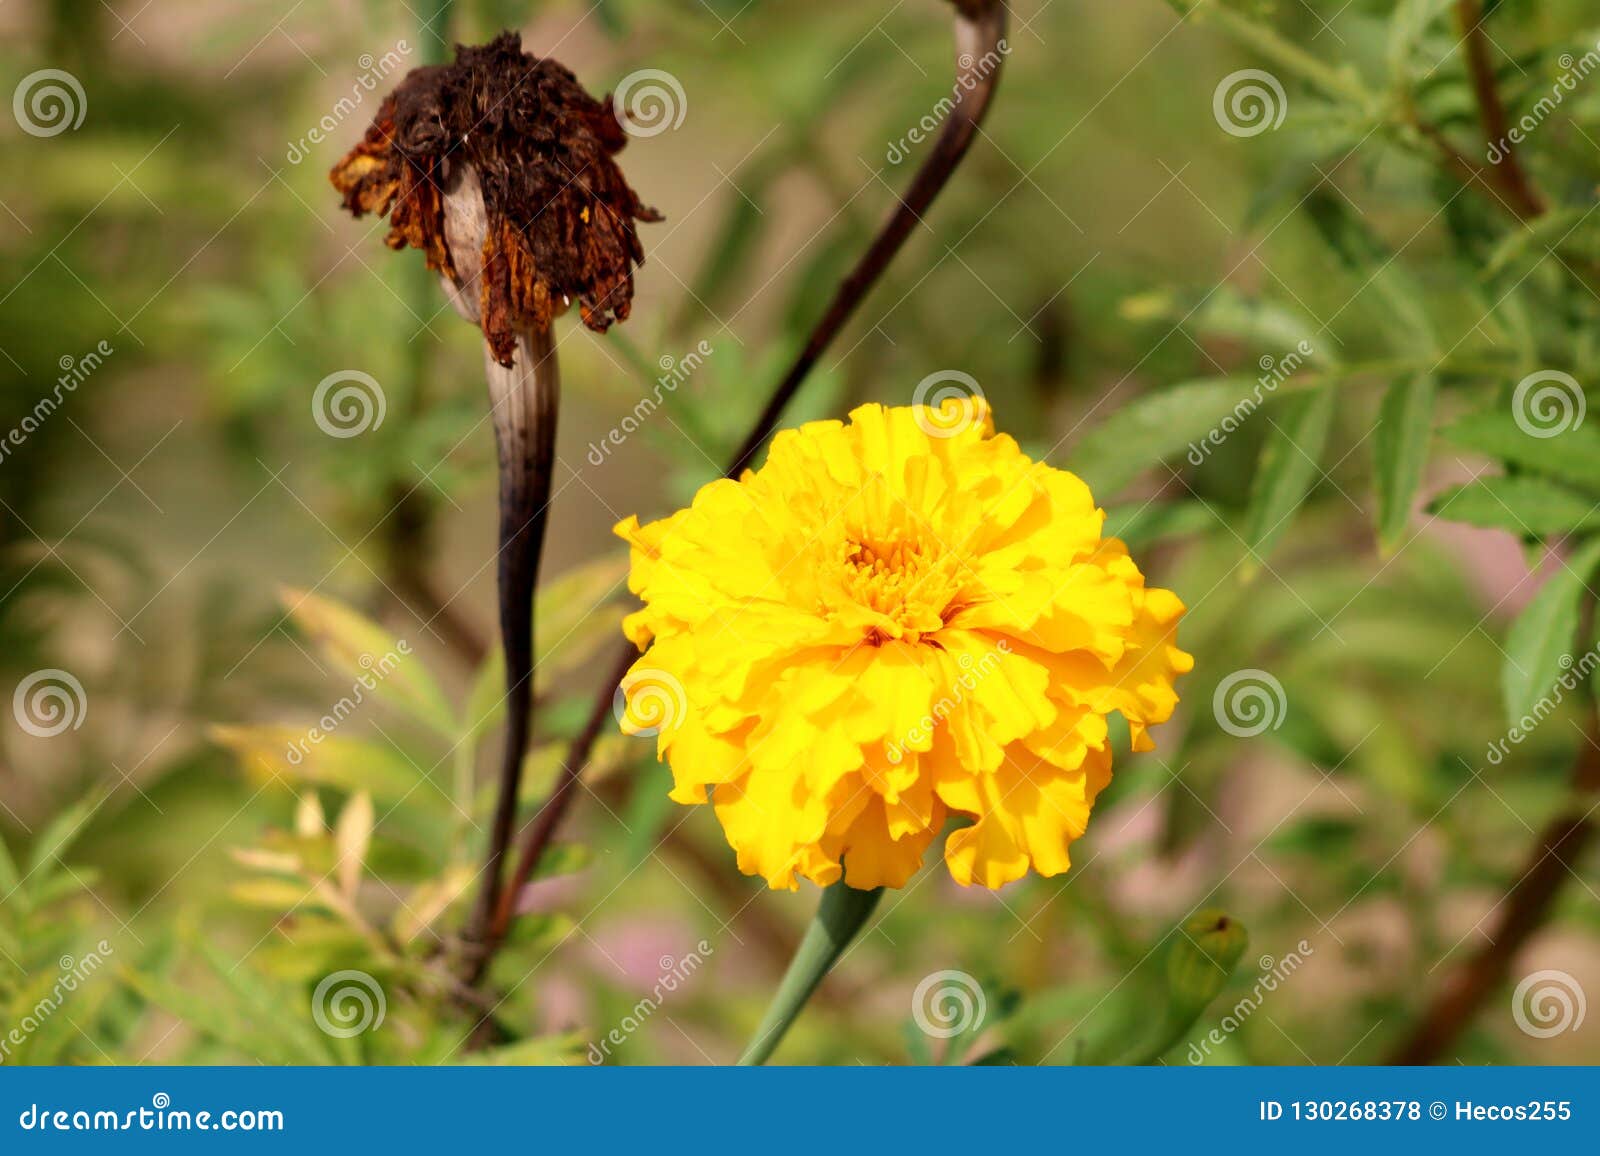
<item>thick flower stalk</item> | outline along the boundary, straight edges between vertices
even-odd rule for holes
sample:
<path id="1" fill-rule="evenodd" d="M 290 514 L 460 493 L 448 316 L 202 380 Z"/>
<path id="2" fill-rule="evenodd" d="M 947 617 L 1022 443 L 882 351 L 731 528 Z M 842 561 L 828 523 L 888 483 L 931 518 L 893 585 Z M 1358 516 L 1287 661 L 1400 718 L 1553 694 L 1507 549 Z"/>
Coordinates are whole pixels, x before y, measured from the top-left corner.
<path id="1" fill-rule="evenodd" d="M 530 738 L 534 657 L 533 600 L 551 490 L 559 388 L 552 322 L 575 302 L 586 326 L 601 332 L 631 312 L 634 266 L 644 259 L 634 223 L 661 219 L 636 197 L 612 159 L 627 140 L 609 102 L 595 101 L 560 63 L 522 52 L 519 35 L 507 32 L 483 47 L 459 47 L 455 64 L 414 69 L 385 100 L 361 142 L 330 174 L 351 213 L 388 215 L 390 248 L 421 248 L 458 312 L 482 330 L 500 470 L 500 619 L 506 670 L 507 725 L 498 798 L 480 896 L 467 936 L 475 951 L 464 967 L 469 983 L 480 977 L 493 947 L 493 915 L 502 905 L 502 863 L 512 834 L 522 764 Z"/>
<path id="2" fill-rule="evenodd" d="M 1173 639 L 1184 606 L 1171 591 L 1148 586 L 1122 541 L 1101 536 L 1104 515 L 1076 475 L 1029 460 L 1009 436 L 996 436 L 982 400 L 962 399 L 935 408 L 862 406 L 844 423 L 825 420 L 778 435 L 762 468 L 704 486 L 689 508 L 645 526 L 630 518 L 616 528 L 632 544 L 631 588 L 646 604 L 624 626 L 643 652 L 624 681 L 624 730 L 656 734 L 658 755 L 671 764 L 676 802 L 712 806 L 742 869 L 776 888 L 796 889 L 799 878 L 863 890 L 904 886 L 940 837 L 946 867 L 959 884 L 997 888 L 1032 871 L 1061 874 L 1113 767 L 1106 716 L 1115 710 L 1127 720 L 1134 751 L 1154 746 L 1146 729 L 1169 718 L 1177 701 L 1173 680 L 1193 664 Z"/>

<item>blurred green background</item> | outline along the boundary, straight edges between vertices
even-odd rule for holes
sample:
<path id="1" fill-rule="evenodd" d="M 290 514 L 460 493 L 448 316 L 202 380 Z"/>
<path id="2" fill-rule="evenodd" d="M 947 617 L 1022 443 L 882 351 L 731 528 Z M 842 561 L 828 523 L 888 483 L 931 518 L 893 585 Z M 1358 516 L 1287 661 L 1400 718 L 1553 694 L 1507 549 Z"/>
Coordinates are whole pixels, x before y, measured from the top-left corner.
<path id="1" fill-rule="evenodd" d="M 0 714 L 0 1026 L 36 1020 L 6 1062 L 461 1062 L 473 1015 L 437 964 L 460 925 L 487 824 L 494 758 L 494 472 L 477 335 L 450 311 L 417 254 L 386 251 L 382 223 L 342 215 L 326 170 L 355 143 L 398 70 L 364 90 L 361 79 L 512 27 L 600 95 L 639 69 L 664 69 L 681 86 L 681 124 L 632 140 L 619 161 L 664 224 L 646 226 L 634 316 L 605 337 L 562 322 L 564 401 L 542 607 L 541 727 L 527 799 L 543 794 L 628 605 L 614 521 L 670 512 L 717 472 L 928 147 L 896 145 L 950 91 L 952 44 L 946 3 L 801 4 L 764 0 L 461 2 L 443 23 L 404 4 L 21 0 L 0 8 L 0 60 L 16 101 L 1 122 L 0 428 L 16 431 L 66 372 L 83 377 L 0 461 L 0 690 L 53 670 L 82 686 L 58 735 Z M 1507 637 L 1562 552 L 1594 528 L 1586 425 L 1549 441 L 1437 436 L 1465 416 L 1505 411 L 1517 382 L 1538 369 L 1596 381 L 1600 77 L 1580 77 L 1520 150 L 1545 202 L 1517 218 L 1497 177 L 1454 171 L 1440 142 L 1479 163 L 1484 141 L 1453 3 L 1210 2 L 1024 0 L 1014 6 L 1000 93 L 971 156 L 788 412 L 786 425 L 870 400 L 903 405 L 930 372 L 968 372 L 1025 449 L 1088 476 L 1149 574 L 1191 605 L 1182 640 L 1197 662 L 1155 752 L 1123 760 L 1066 877 L 963 893 L 936 862 L 895 895 L 779 1055 L 808 1062 L 1092 1061 L 1143 1027 L 1177 925 L 1198 908 L 1222 908 L 1249 928 L 1250 944 L 1224 992 L 1166 1060 L 1181 1065 L 1214 1029 L 1206 1063 L 1381 1063 L 1415 1030 L 1431 1000 L 1492 941 L 1543 828 L 1591 802 L 1568 768 L 1592 736 L 1587 691 L 1571 694 L 1497 762 L 1487 752 L 1588 639 Z M 649 741 L 608 737 L 557 858 L 491 976 L 503 1061 L 579 1061 L 631 1016 L 607 1063 L 730 1062 L 814 905 L 740 877 L 710 813 L 671 812 Z M 1567 1063 L 1600 1057 L 1600 1015 L 1550 1034 L 1525 1031 L 1512 991 L 1525 976 L 1556 970 L 1570 996 L 1600 990 L 1596 858 L 1589 843 L 1438 1060 L 1469 1063 Z M 1502 101 L 1522 116 L 1600 41 L 1592 4 L 1529 0 L 1479 11 Z M 312 1016 L 319 983 L 344 968 L 377 977 L 387 1017 L 370 1031 L 330 1035 Z M 1224 131 L 1213 103 L 1224 77 L 1262 67 L 1282 85 L 1283 123 L 1251 136 Z M 347 370 L 378 383 L 384 417 L 353 437 L 329 436 L 312 405 L 319 382 Z M 284 751 L 351 691 L 360 663 L 404 641 L 412 651 L 326 743 L 296 764 Z M 1303 339 L 1315 364 L 1195 465 L 1188 450 Z M 970 978 L 983 1014 L 950 1038 L 918 1027 L 924 979 L 949 969 Z M 1270 726 L 1241 735 L 1212 697 L 1236 671 L 1266 673 L 1283 692 Z M 51 68 L 76 80 L 77 125 L 26 132 L 24 79 Z M 592 449 L 701 342 L 710 351 L 619 450 Z M 1468 492 L 1461 511 L 1425 505 L 1479 474 L 1536 479 L 1572 459 L 1568 489 Z M 107 963 L 42 1018 L 37 1005 L 92 952 Z M 638 1003 L 691 954 L 704 961 L 643 1017 Z M 1261 990 L 1292 953 L 1293 976 Z"/>

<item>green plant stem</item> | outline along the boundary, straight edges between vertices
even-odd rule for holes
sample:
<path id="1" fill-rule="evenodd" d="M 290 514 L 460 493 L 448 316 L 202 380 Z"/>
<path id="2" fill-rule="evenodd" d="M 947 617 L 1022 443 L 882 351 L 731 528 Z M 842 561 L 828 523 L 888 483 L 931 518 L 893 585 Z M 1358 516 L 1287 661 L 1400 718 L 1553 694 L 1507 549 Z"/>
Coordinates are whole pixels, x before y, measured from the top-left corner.
<path id="1" fill-rule="evenodd" d="M 875 909 L 884 889 L 856 890 L 839 881 L 824 890 L 818 911 L 780 984 L 764 1017 L 738 1061 L 739 1066 L 760 1066 L 772 1055 L 807 1002 Z"/>
<path id="2" fill-rule="evenodd" d="M 1373 103 L 1371 96 L 1353 76 L 1329 67 L 1310 53 L 1282 37 L 1272 29 L 1224 6 L 1217 0 L 1166 0 L 1183 19 L 1212 20 L 1229 35 L 1308 83 L 1333 99 L 1351 101 L 1367 108 Z"/>

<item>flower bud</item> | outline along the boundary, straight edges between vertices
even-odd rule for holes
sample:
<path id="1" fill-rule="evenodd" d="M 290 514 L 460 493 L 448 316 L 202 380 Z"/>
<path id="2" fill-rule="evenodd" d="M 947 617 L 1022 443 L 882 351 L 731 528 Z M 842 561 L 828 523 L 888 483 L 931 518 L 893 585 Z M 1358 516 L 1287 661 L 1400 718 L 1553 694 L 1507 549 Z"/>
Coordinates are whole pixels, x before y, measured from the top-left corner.
<path id="1" fill-rule="evenodd" d="M 1248 944 L 1248 934 L 1242 923 L 1219 909 L 1204 909 L 1185 922 L 1167 957 L 1167 977 L 1171 1002 L 1175 1011 L 1197 1011 L 1209 1003 L 1223 988 Z"/>

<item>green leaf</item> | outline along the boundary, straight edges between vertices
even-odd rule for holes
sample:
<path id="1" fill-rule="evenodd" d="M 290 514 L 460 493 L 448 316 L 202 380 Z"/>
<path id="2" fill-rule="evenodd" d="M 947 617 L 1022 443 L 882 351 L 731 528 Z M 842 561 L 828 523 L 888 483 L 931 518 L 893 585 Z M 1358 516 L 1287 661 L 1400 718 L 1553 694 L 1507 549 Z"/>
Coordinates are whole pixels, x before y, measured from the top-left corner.
<path id="1" fill-rule="evenodd" d="M 1378 500 L 1377 528 L 1380 544 L 1385 551 L 1392 550 L 1404 534 L 1422 477 L 1430 444 L 1437 383 L 1433 374 L 1420 374 L 1390 386 L 1379 409 L 1378 426 L 1374 433 L 1375 476 Z"/>
<path id="2" fill-rule="evenodd" d="M 11 856 L 3 838 L 0 838 L 0 899 L 8 896 L 20 886 L 20 877 L 15 862 Z"/>
<path id="3" fill-rule="evenodd" d="M 47 825 L 34 842 L 25 874 L 30 876 L 41 870 L 48 872 L 49 866 L 65 855 L 87 825 L 93 812 L 98 806 L 101 797 L 97 795 L 86 798 L 66 809 Z"/>
<path id="4" fill-rule="evenodd" d="M 1221 437 L 1243 422 L 1270 396 L 1255 379 L 1231 377 L 1182 384 L 1138 399 L 1113 411 L 1105 421 L 1083 437 L 1069 455 L 1068 466 L 1088 483 L 1098 498 L 1119 492 L 1147 468 L 1188 451 L 1203 456 L 1206 447 L 1197 445 L 1214 432 Z"/>
<path id="5" fill-rule="evenodd" d="M 1339 193 L 1317 192 L 1307 198 L 1304 210 L 1329 247 L 1361 285 L 1355 296 L 1364 299 L 1369 289 L 1381 299 L 1374 311 L 1377 319 L 1388 331 L 1392 344 L 1401 351 L 1436 350 L 1432 321 L 1422 303 L 1428 298 L 1419 282 Z"/>
<path id="6" fill-rule="evenodd" d="M 367 693 L 386 701 L 448 738 L 456 737 L 454 711 L 408 639 L 397 639 L 386 630 L 340 602 L 303 591 L 285 589 L 281 597 L 291 619 L 318 644 L 322 652 L 352 684 L 346 697 L 359 703 Z"/>
<path id="7" fill-rule="evenodd" d="M 1550 481 L 1527 475 L 1485 477 L 1456 487 L 1435 499 L 1430 505 L 1430 512 L 1442 517 L 1474 526 L 1506 530 L 1518 535 L 1539 537 L 1561 535 L 1600 526 L 1600 503 Z"/>
<path id="8" fill-rule="evenodd" d="M 1535 262 L 1541 262 L 1549 257 L 1550 248 L 1568 238 L 1573 231 L 1588 221 L 1593 210 L 1592 205 L 1553 209 L 1545 214 L 1510 231 L 1491 253 L 1480 274 L 1485 281 L 1505 271 L 1526 254 Z"/>
<path id="9" fill-rule="evenodd" d="M 1502 691 L 1509 719 L 1514 723 L 1533 713 L 1539 701 L 1547 695 L 1571 664 L 1571 651 L 1581 615 L 1581 605 L 1589 581 L 1600 564 L 1600 539 L 1590 539 L 1567 560 L 1551 559 L 1552 574 L 1514 622 L 1506 638 L 1506 658 L 1502 668 Z"/>
<path id="10" fill-rule="evenodd" d="M 1108 508 L 1103 529 L 1104 536 L 1118 538 L 1132 549 L 1153 542 L 1202 532 L 1217 524 L 1218 516 L 1201 501 L 1131 503 Z"/>
<path id="11" fill-rule="evenodd" d="M 1335 415 L 1337 395 L 1333 387 L 1323 387 L 1310 393 L 1285 399 L 1278 408 L 1278 416 L 1266 419 L 1272 421 L 1253 480 L 1251 498 L 1246 520 L 1246 539 L 1255 553 L 1263 558 L 1291 524 L 1296 511 L 1322 472 L 1319 465 Z"/>
<path id="12" fill-rule="evenodd" d="M 1566 481 L 1574 485 L 1600 493 L 1600 428 L 1588 423 L 1579 424 L 1549 436 L 1536 436 L 1518 425 L 1509 403 L 1472 414 L 1444 429 L 1444 437 L 1457 446 L 1536 473 Z"/>

